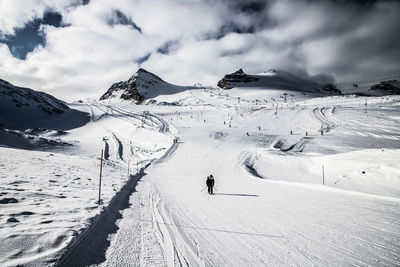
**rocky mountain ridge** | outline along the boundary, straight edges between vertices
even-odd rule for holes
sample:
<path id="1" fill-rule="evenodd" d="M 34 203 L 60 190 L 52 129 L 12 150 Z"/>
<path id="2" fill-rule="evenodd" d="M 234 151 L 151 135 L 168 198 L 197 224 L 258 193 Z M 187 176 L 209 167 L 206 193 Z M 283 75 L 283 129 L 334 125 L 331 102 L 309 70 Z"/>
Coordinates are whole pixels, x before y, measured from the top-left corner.
<path id="1" fill-rule="evenodd" d="M 156 97 L 160 95 L 166 95 L 178 93 L 193 88 L 171 84 L 165 81 L 158 76 L 144 69 L 140 68 L 135 74 L 127 80 L 114 83 L 106 92 L 106 93 L 101 96 L 100 100 L 105 101 L 126 100 L 136 102 L 134 103 L 140 104 L 147 99 Z"/>
<path id="2" fill-rule="evenodd" d="M 10 129 L 24 130 L 28 128 L 42 127 L 49 129 L 64 129 L 71 128 L 86 123 L 87 119 L 87 114 L 76 110 L 70 109 L 68 105 L 63 101 L 56 98 L 49 94 L 28 88 L 16 86 L 7 81 L 0 79 L 0 127 Z M 62 118 L 71 118 L 71 115 L 74 115 L 75 120 L 66 120 Z"/>

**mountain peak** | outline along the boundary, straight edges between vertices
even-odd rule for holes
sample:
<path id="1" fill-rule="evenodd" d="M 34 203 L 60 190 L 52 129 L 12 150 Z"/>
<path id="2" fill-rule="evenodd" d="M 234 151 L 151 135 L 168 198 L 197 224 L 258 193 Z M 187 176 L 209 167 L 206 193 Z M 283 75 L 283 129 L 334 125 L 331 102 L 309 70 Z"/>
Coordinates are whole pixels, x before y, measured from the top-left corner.
<path id="1" fill-rule="evenodd" d="M 127 81 L 122 81 L 114 83 L 106 92 L 106 93 L 101 96 L 100 100 L 109 100 L 116 99 L 129 100 L 134 101 L 139 104 L 143 102 L 146 98 L 150 98 L 155 97 L 161 94 L 167 94 L 176 93 L 181 91 L 185 89 L 185 88 L 167 83 L 158 76 L 140 67 Z"/>
<path id="2" fill-rule="evenodd" d="M 239 70 L 231 74 L 229 74 L 225 75 L 223 79 L 218 82 L 218 87 L 225 89 L 231 89 L 232 87 L 231 85 L 234 83 L 247 83 L 256 81 L 260 78 L 254 77 L 252 77 L 252 76 L 245 73 L 241 67 Z"/>
<path id="3" fill-rule="evenodd" d="M 240 69 L 230 75 L 246 75 L 246 74 L 241 67 Z"/>
<path id="4" fill-rule="evenodd" d="M 149 81 L 151 80 L 164 82 L 160 77 L 142 68 L 139 68 L 135 74 L 130 78 L 133 79 L 141 79 L 145 81 Z"/>
<path id="5" fill-rule="evenodd" d="M 144 72 L 145 73 L 150 73 L 150 72 L 142 68 L 139 68 L 137 72 L 138 73 Z"/>

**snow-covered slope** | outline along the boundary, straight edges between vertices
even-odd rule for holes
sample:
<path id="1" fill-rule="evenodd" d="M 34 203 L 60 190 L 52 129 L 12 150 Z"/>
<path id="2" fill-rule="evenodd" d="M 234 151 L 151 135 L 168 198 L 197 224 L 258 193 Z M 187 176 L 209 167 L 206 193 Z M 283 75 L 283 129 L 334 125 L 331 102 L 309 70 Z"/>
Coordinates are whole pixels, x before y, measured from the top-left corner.
<path id="1" fill-rule="evenodd" d="M 229 89 L 237 87 L 265 88 L 272 89 L 291 91 L 299 91 L 315 93 L 319 93 L 323 92 L 322 86 L 314 82 L 297 76 L 288 72 L 280 70 L 276 70 L 272 69 L 267 72 L 258 74 L 246 74 L 241 68 L 239 70 L 231 74 L 224 75 L 226 76 L 218 82 L 218 87 L 225 89 Z"/>
<path id="2" fill-rule="evenodd" d="M 58 135 L 59 141 L 74 145 L 44 152 L 0 148 L 0 244 L 0 266 L 43 266 L 55 264 L 59 266 L 366 266 L 400 266 L 400 227 L 398 223 L 400 211 L 400 133 L 400 96 L 362 97 L 354 95 L 326 96 L 320 93 L 293 91 L 284 88 L 238 87 L 228 90 L 199 89 L 164 95 L 160 80 L 145 89 L 159 88 L 158 95 L 143 105 L 132 105 L 131 101 L 117 100 L 75 104 L 70 106 L 90 113 L 91 121 L 83 127 L 70 130 L 64 135 L 57 131 L 30 130 L 25 133 L 42 137 Z M 100 157 L 103 148 L 105 157 L 103 168 L 102 205 L 97 205 Z M 215 195 L 208 195 L 205 189 L 205 178 L 211 174 L 216 178 Z M 163 100 L 175 105 L 162 105 Z"/>
<path id="3" fill-rule="evenodd" d="M 154 98 L 160 95 L 167 95 L 174 94 L 193 88 L 189 87 L 174 85 L 166 82 L 156 75 L 145 70 L 141 68 L 130 78 L 126 81 L 121 81 L 113 84 L 102 97 L 99 99 L 104 102 L 119 102 L 122 100 L 126 100 L 133 101 L 137 103 L 142 103 L 146 99 Z"/>
<path id="4" fill-rule="evenodd" d="M 400 82 L 396 80 L 389 80 L 387 81 L 383 81 L 378 84 L 371 86 L 370 90 L 367 93 L 371 95 L 379 96 L 388 95 L 396 95 L 400 94 Z"/>
<path id="5" fill-rule="evenodd" d="M 15 86 L 8 82 L 0 79 L 0 127 L 11 129 L 24 130 L 28 128 L 38 128 L 40 127 L 49 129 L 60 130 L 70 129 L 81 126 L 86 123 L 89 119 L 85 113 L 71 109 L 62 101 L 48 94 L 27 88 Z"/>
<path id="6" fill-rule="evenodd" d="M 399 218 L 400 176 L 398 158 L 399 137 L 397 124 L 399 120 L 399 97 L 381 98 L 369 98 L 367 114 L 364 110 L 365 97 L 338 96 L 311 98 L 285 103 L 283 99 L 257 105 L 204 91 L 197 90 L 179 106 L 154 106 L 149 108 L 179 129 L 179 140 L 170 153 L 148 169 L 130 200 L 131 207 L 122 211 L 122 218 L 118 223 L 119 230 L 111 236 L 110 243 L 101 266 L 175 266 L 345 266 L 349 265 L 372 266 L 399 266 L 400 233 Z M 210 173 L 216 177 L 215 196 L 206 194 L 205 179 Z M 74 255 L 79 262 L 88 250 L 81 246 Z M 325 173 L 323 186 L 322 165 Z M 94 263 L 86 260 L 87 266 Z"/>
<path id="7" fill-rule="evenodd" d="M 396 95 L 400 95 L 400 86 L 399 77 L 393 77 L 393 79 L 384 80 L 380 79 L 371 80 L 367 81 L 347 82 L 335 84 L 345 94 L 355 94 L 361 96 L 377 96 Z"/>
<path id="8" fill-rule="evenodd" d="M 111 213 L 119 214 L 117 207 L 121 201 L 120 193 L 126 194 L 134 189 L 132 185 L 138 177 L 132 177 L 153 160 L 162 156 L 172 143 L 172 138 L 168 134 L 173 130 L 159 117 L 134 108 L 140 106 L 132 105 L 128 111 L 115 107 L 109 107 L 95 102 L 90 104 L 74 104 L 70 107 L 90 113 L 90 122 L 81 127 L 65 131 L 51 131 L 43 129 L 32 129 L 25 131 L 0 131 L 0 140 L 4 140 L 9 147 L 32 148 L 31 141 L 39 144 L 35 147 L 44 151 L 32 151 L 0 147 L 0 244 L 0 266 L 52 266 L 64 248 L 76 241 L 77 237 L 88 233 L 92 226 Z M 97 203 L 99 195 L 98 191 L 100 158 L 102 148 L 104 152 L 104 161 L 101 194 L 102 204 Z M 28 135 L 24 144 L 17 136 Z M 57 140 L 51 140 L 54 136 Z M 109 208 L 112 202 L 114 206 Z"/>

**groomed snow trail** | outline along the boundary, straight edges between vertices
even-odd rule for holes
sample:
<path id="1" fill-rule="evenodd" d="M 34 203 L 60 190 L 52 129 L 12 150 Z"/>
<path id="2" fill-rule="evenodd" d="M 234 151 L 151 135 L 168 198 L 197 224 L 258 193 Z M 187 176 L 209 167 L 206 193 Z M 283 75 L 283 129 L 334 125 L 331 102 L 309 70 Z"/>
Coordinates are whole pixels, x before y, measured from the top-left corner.
<path id="1" fill-rule="evenodd" d="M 179 142 L 147 170 L 131 199 L 132 209 L 124 210 L 121 220 L 117 222 L 119 229 L 111 238 L 104 266 L 140 265 L 171 266 L 339 266 L 348 265 L 365 266 L 398 266 L 400 262 L 400 200 L 398 196 L 394 197 L 358 192 L 356 188 L 345 190 L 313 183 L 296 182 L 296 172 L 290 173 L 292 182 L 277 181 L 279 170 L 260 174 L 256 170 L 248 171 L 249 159 L 257 159 L 261 153 L 266 153 L 271 157 L 283 157 L 282 152 L 272 147 L 274 143 L 282 138 L 295 143 L 304 139 L 298 132 L 313 129 L 316 133 L 322 127 L 330 130 L 325 137 L 311 137 L 301 144 L 301 150 L 291 152 L 299 157 L 299 164 L 296 159 L 289 161 L 298 166 L 297 171 L 307 170 L 307 159 L 317 153 L 321 155 L 341 152 L 344 148 L 338 145 L 348 138 L 354 143 L 355 127 L 349 117 L 354 117 L 358 111 L 336 108 L 311 107 L 279 110 L 279 120 L 273 115 L 274 109 L 252 111 L 250 107 L 223 105 L 216 99 L 210 106 L 176 107 L 154 107 L 154 111 L 172 123 L 179 131 Z M 216 193 L 210 197 L 204 189 L 206 177 L 211 174 L 216 178 Z M 194 93 L 195 100 L 185 100 L 206 103 L 207 97 L 199 93 Z M 348 151 L 358 150 L 359 146 L 348 146 Z M 289 129 L 294 129 L 296 135 L 288 136 Z M 393 131 L 389 129 L 389 136 L 393 135 Z M 336 111 L 343 115 L 336 117 Z M 315 154 L 307 154 L 308 150 Z"/>

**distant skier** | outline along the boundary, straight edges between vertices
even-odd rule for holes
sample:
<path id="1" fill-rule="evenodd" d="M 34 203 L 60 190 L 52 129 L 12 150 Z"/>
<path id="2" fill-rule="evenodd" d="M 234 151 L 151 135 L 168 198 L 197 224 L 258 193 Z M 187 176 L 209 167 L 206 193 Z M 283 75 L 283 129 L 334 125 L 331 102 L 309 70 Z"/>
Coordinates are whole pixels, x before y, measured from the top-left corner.
<path id="1" fill-rule="evenodd" d="M 213 189 L 215 181 L 213 175 L 211 175 L 207 177 L 206 184 L 208 188 L 208 192 L 209 194 L 213 194 Z"/>

